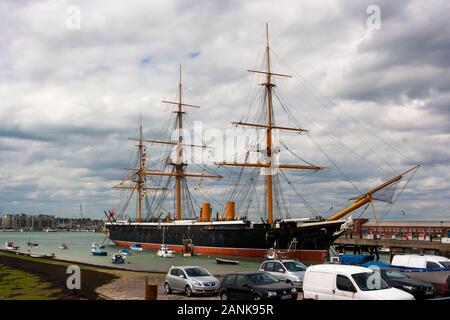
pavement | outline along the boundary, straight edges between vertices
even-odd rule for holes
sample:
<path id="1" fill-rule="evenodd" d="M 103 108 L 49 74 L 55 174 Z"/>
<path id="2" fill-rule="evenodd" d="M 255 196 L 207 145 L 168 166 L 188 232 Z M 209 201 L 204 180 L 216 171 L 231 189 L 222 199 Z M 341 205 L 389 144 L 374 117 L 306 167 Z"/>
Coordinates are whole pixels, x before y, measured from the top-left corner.
<path id="1" fill-rule="evenodd" d="M 96 290 L 98 294 L 107 299 L 118 300 L 143 300 L 146 280 L 146 276 L 149 284 L 158 285 L 157 296 L 157 300 L 196 300 L 200 299 L 205 300 L 216 300 L 220 299 L 217 295 L 211 296 L 212 295 L 202 296 L 187 297 L 182 293 L 175 293 L 167 295 L 164 290 L 164 283 L 165 275 L 148 274 L 150 275 L 137 275 L 122 277 L 111 282 L 101 287 Z"/>
<path id="2" fill-rule="evenodd" d="M 219 295 L 198 295 L 191 297 L 184 296 L 184 293 L 178 293 L 166 294 L 164 290 L 164 283 L 165 275 L 159 274 L 138 274 L 140 275 L 135 275 L 123 277 L 116 279 L 109 283 L 101 287 L 96 290 L 99 295 L 106 299 L 119 300 L 144 300 L 144 294 L 146 279 L 148 279 L 148 284 L 153 284 L 158 286 L 157 295 L 157 300 L 220 300 Z M 298 299 L 302 300 L 302 293 L 299 293 Z"/>

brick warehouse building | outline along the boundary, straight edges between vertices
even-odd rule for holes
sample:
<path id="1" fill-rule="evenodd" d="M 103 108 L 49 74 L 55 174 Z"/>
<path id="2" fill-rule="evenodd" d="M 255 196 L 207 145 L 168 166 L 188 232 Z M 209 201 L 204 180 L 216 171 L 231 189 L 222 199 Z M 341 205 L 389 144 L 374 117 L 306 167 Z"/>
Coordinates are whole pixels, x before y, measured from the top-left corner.
<path id="1" fill-rule="evenodd" d="M 419 239 L 421 240 L 431 236 L 432 239 L 445 238 L 450 238 L 450 221 L 381 221 L 378 223 L 375 221 L 370 221 L 367 219 L 355 219 L 352 232 L 353 236 L 360 235 L 363 237 L 367 237 L 379 235 L 383 238 L 402 238 Z"/>

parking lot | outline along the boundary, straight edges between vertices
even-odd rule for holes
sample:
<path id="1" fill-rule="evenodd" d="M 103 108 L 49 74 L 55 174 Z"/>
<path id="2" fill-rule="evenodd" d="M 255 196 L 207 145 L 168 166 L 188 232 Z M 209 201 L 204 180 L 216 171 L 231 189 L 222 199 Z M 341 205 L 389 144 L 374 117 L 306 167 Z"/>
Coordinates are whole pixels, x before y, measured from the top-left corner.
<path id="1" fill-rule="evenodd" d="M 164 291 L 164 284 L 165 274 L 160 274 L 131 273 L 131 274 L 117 279 L 108 284 L 97 289 L 98 293 L 105 298 L 117 300 L 143 300 L 146 280 L 147 276 L 149 284 L 154 284 L 158 285 L 157 300 L 220 300 L 219 295 L 198 295 L 191 297 L 187 297 L 182 293 L 175 293 L 167 295 Z M 302 300 L 302 294 L 299 292 L 298 300 Z"/>

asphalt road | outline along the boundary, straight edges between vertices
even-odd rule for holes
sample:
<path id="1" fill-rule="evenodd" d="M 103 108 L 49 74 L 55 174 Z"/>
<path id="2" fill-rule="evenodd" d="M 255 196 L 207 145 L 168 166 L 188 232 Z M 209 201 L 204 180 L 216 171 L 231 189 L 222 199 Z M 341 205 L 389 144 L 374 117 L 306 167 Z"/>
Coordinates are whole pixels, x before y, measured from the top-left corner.
<path id="1" fill-rule="evenodd" d="M 138 274 L 127 277 L 124 277 L 114 280 L 110 283 L 97 289 L 97 292 L 102 296 L 109 299 L 120 300 L 143 300 L 146 280 L 145 279 L 146 275 Z M 159 274 L 148 274 L 148 284 L 158 285 L 157 294 L 157 300 L 220 300 L 219 295 L 197 295 L 190 297 L 185 296 L 184 293 L 178 293 L 166 294 L 164 290 L 164 283 L 165 275 Z M 299 293 L 298 300 L 302 299 L 302 293 Z"/>

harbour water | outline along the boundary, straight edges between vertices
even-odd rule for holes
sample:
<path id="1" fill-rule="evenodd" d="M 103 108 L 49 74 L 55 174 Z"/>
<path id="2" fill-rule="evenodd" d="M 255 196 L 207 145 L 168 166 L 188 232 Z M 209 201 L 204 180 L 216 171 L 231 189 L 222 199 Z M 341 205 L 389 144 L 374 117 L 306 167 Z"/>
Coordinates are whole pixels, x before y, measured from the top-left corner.
<path id="1" fill-rule="evenodd" d="M 113 265 L 111 262 L 111 255 L 117 252 L 120 248 L 106 238 L 104 234 L 100 233 L 86 232 L 0 232 L 0 245 L 3 250 L 5 241 L 13 241 L 15 245 L 20 247 L 19 251 L 22 252 L 29 250 L 33 253 L 40 254 L 44 254 L 55 253 L 57 259 L 93 264 L 101 266 L 112 266 L 132 270 L 142 271 L 165 272 L 173 265 L 199 265 L 205 267 L 212 273 L 218 275 L 236 271 L 257 270 L 262 260 L 258 259 L 237 257 L 225 257 L 227 259 L 240 261 L 239 265 L 220 265 L 216 264 L 215 256 L 203 256 L 183 257 L 179 254 L 172 258 L 162 258 L 157 256 L 155 251 L 146 250 L 142 252 L 137 252 L 133 251 L 131 256 L 126 257 L 126 263 L 122 265 Z M 91 246 L 93 242 L 104 244 L 108 254 L 107 256 L 92 256 L 91 251 Z M 38 243 L 38 247 L 28 247 L 27 242 Z M 68 247 L 67 251 L 58 248 L 64 242 Z"/>

